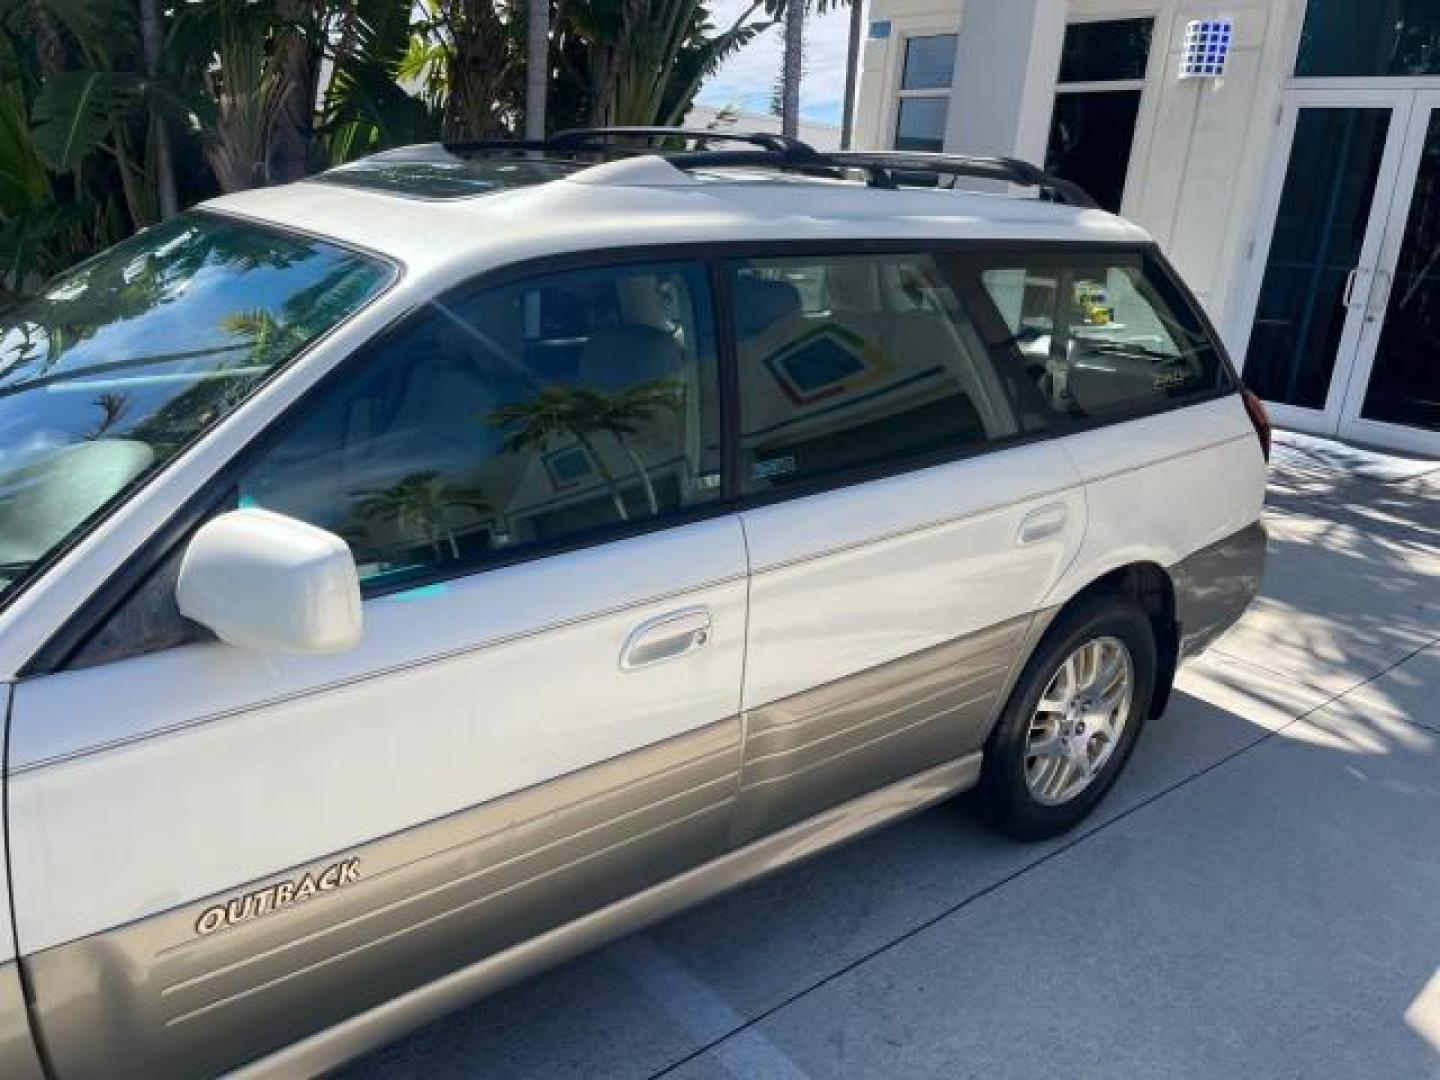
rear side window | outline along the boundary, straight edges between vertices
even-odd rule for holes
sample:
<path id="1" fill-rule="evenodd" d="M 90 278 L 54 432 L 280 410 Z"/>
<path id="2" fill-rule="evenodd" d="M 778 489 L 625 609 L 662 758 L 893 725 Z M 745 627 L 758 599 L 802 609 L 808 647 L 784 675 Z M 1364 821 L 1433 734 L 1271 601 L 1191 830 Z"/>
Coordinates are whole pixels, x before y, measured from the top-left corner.
<path id="1" fill-rule="evenodd" d="M 821 478 L 919 464 L 1012 436 L 1018 431 L 1014 415 L 992 369 L 983 340 L 936 260 L 925 254 L 752 259 L 727 265 L 739 375 L 741 486 L 745 493 L 762 493 Z"/>
<path id="2" fill-rule="evenodd" d="M 973 264 L 981 282 L 980 297 L 994 306 L 991 315 L 1001 325 L 1012 363 L 1018 363 L 1038 394 L 1027 394 L 1027 400 L 1038 400 L 1054 417 L 1080 421 L 1118 420 L 1209 397 L 1233 386 L 1219 352 L 1195 312 L 1155 262 L 1137 253 L 1095 258 L 1041 258 L 1010 261 L 1000 257 Z"/>
<path id="3" fill-rule="evenodd" d="M 545 275 L 455 301 L 439 300 L 307 408 L 297 423 L 240 479 L 240 504 L 275 510 L 335 532 L 351 545 L 366 589 L 376 591 L 461 574 L 484 563 L 682 512 L 720 498 L 718 406 L 714 332 L 706 273 L 694 264 L 625 266 Z"/>

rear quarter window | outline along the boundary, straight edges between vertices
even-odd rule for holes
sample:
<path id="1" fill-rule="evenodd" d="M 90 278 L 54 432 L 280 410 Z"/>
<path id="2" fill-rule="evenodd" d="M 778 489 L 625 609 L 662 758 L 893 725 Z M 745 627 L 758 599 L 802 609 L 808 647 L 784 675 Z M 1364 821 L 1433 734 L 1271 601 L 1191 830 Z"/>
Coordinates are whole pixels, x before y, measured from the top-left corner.
<path id="1" fill-rule="evenodd" d="M 1203 400 L 1233 389 L 1233 381 L 1219 349 L 1196 311 L 1156 260 L 1140 252 L 1098 256 L 1058 256 L 1020 259 L 991 258 L 972 265 L 979 284 L 975 290 L 1002 337 L 1002 352 L 1027 388 L 1027 398 L 1054 421 L 1097 422 L 1121 420 Z"/>

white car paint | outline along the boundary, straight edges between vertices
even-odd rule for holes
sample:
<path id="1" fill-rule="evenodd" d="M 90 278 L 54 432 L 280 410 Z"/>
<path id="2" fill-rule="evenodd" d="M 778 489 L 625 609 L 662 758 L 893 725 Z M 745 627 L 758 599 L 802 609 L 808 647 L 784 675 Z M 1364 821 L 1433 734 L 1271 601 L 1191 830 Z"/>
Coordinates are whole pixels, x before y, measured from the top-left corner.
<path id="1" fill-rule="evenodd" d="M 1085 529 L 1085 502 L 1072 463 L 1051 440 L 742 513 L 752 562 L 750 655 L 746 666 L 745 707 L 755 707 L 1036 610 L 1078 548 Z M 1061 530 L 1036 542 L 1020 543 L 1021 522 L 1040 508 L 1061 508 L 1064 520 Z"/>
<path id="2" fill-rule="evenodd" d="M 1147 562 L 1168 568 L 1187 556 L 1259 520 L 1263 503 L 1266 463 L 1257 451 L 1255 432 L 1238 395 L 1072 435 L 1058 441 L 1084 480 L 1089 527 L 1076 559 L 1046 596 L 1046 604 L 1061 604 L 1107 572 L 1130 563 Z"/>
<path id="3" fill-rule="evenodd" d="M 361 594 L 357 568 L 348 546 L 336 535 L 289 517 L 253 507 L 225 513 L 203 524 L 186 548 L 175 589 L 179 613 L 212 630 L 221 641 L 235 647 L 286 652 L 339 652 L 358 645 L 362 629 Z"/>
<path id="4" fill-rule="evenodd" d="M 723 517 L 367 602 L 364 638 L 354 651 L 318 656 L 258 652 L 217 644 L 194 645 L 25 682 L 17 689 L 10 776 L 11 852 L 24 953 L 75 939 L 452 812 L 736 715 L 745 629 L 746 553 L 736 517 Z M 632 631 L 658 616 L 694 608 L 707 609 L 712 625 L 707 644 L 682 660 L 622 671 L 621 652 Z"/>

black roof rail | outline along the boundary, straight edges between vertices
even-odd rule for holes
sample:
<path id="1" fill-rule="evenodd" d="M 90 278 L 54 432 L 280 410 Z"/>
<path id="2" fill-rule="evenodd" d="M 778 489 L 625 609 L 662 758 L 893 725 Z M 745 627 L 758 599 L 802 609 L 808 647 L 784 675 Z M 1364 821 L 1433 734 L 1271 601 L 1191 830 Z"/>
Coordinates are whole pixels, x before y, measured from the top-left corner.
<path id="1" fill-rule="evenodd" d="M 877 186 L 895 186 L 895 173 L 913 173 L 998 181 L 1038 189 L 1043 198 L 1085 208 L 1097 208 L 1098 203 L 1079 185 L 1047 173 L 1031 163 L 1016 158 L 896 151 L 841 151 L 822 155 L 828 165 L 870 171 Z"/>
<path id="2" fill-rule="evenodd" d="M 444 144 L 454 153 L 587 154 L 622 156 L 643 153 L 658 153 L 678 169 L 755 167 L 837 178 L 846 170 L 864 172 L 871 186 L 886 188 L 916 185 L 916 177 L 930 177 L 935 184 L 943 176 L 994 181 L 1038 189 L 1040 198 L 1088 209 L 1099 206 L 1083 188 L 1018 158 L 897 151 L 821 151 L 800 140 L 770 132 L 741 132 L 656 126 L 613 126 L 562 130 L 544 140 L 488 140 Z M 686 150 L 646 149 L 623 140 L 650 140 L 677 139 L 697 145 Z M 746 144 L 756 149 L 708 149 L 708 144 L 719 142 Z"/>

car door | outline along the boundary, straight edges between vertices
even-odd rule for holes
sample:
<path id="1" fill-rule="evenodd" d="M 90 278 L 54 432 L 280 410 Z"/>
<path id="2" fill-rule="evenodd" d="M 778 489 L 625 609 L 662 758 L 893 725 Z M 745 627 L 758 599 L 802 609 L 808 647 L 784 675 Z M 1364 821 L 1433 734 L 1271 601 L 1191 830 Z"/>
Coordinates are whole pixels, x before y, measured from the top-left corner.
<path id="1" fill-rule="evenodd" d="M 728 844 L 741 752 L 739 704 L 746 604 L 746 555 L 738 518 L 720 509 L 714 330 L 706 274 L 697 266 L 634 264 L 528 276 L 431 303 L 320 386 L 223 480 L 227 506 L 260 506 L 336 532 L 352 547 L 364 586 L 364 637 L 355 649 L 332 655 L 278 655 L 185 638 L 173 609 L 174 552 L 65 665 L 15 686 L 8 763 L 10 852 L 18 942 L 42 1039 L 61 1077 L 112 1075 L 118 1061 L 136 1075 L 202 1075 L 229 1068 L 721 854 Z M 134 656 L 136 640 L 166 646 Z"/>
<path id="2" fill-rule="evenodd" d="M 752 570 L 744 704 L 747 733 L 736 836 L 756 837 L 866 791 L 968 755 L 978 770 L 979 750 L 1013 675 L 1043 623 L 1042 599 L 1076 551 L 1085 527 L 1085 503 L 1069 458 L 1028 426 L 1033 418 L 1015 406 L 942 261 L 923 251 L 899 250 L 862 255 L 844 253 L 748 259 L 728 265 L 740 390 L 740 480 L 753 506 L 742 513 Z"/>

